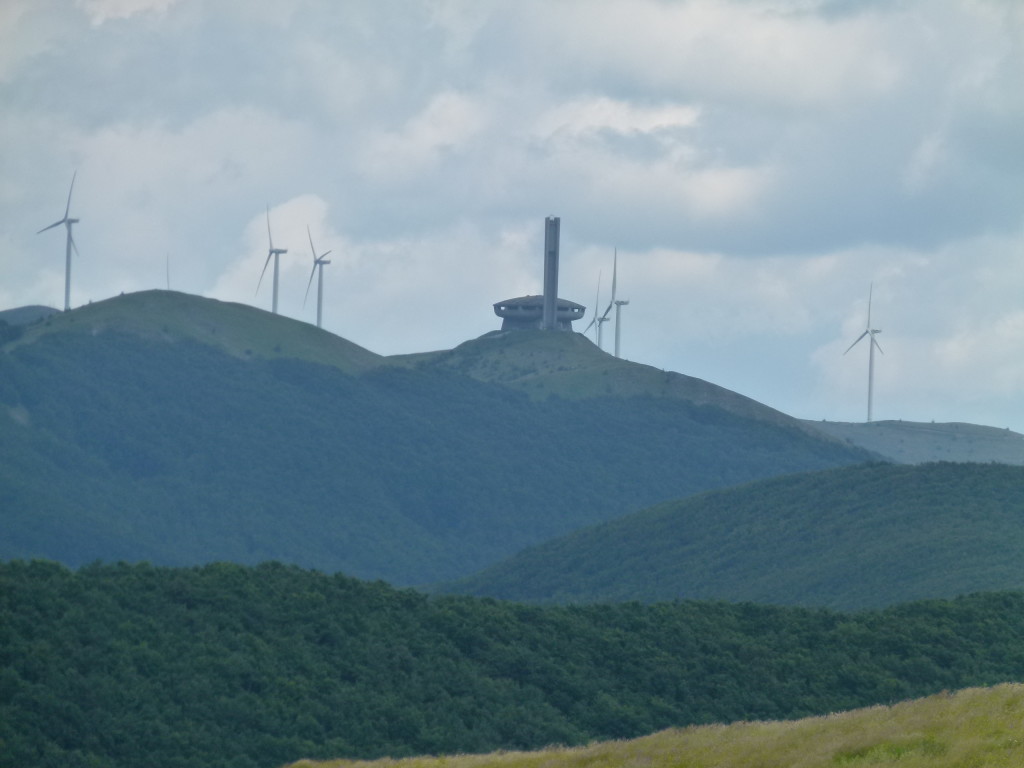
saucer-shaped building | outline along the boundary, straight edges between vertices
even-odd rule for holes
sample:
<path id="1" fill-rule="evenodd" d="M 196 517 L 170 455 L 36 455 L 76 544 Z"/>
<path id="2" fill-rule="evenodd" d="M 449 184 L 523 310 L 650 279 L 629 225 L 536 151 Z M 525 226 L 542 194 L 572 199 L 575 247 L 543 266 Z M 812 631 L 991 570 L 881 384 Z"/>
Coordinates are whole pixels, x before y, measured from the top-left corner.
<path id="1" fill-rule="evenodd" d="M 544 295 L 529 295 L 498 302 L 493 305 L 495 314 L 503 319 L 501 330 L 534 330 L 542 328 L 544 301 Z M 558 330 L 572 331 L 571 323 L 583 317 L 585 310 L 584 306 L 568 300 L 559 298 L 556 302 L 556 325 Z"/>

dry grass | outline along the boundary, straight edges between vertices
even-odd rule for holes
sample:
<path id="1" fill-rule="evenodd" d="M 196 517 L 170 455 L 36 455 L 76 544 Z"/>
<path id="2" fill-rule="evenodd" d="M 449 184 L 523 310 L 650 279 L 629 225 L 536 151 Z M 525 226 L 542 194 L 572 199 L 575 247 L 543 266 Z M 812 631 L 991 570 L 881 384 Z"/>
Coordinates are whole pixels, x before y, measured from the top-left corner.
<path id="1" fill-rule="evenodd" d="M 968 689 L 954 694 L 940 694 L 924 699 L 789 722 L 756 722 L 668 730 L 635 740 L 599 743 L 577 748 L 552 748 L 536 752 L 502 752 L 490 754 L 369 761 L 300 761 L 289 768 L 570 768 L 823 768 L 828 765 L 861 768 L 897 765 L 901 768 L 1021 768 L 1024 764 L 1024 684 L 1007 684 L 989 688 Z"/>

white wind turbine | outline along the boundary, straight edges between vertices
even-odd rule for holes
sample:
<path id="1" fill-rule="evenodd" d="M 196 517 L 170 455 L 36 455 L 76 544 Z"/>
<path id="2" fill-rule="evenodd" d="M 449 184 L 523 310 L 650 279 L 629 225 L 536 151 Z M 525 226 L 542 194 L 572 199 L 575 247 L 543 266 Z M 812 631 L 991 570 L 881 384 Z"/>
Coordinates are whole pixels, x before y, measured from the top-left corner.
<path id="1" fill-rule="evenodd" d="M 850 346 L 844 353 L 846 354 L 863 339 L 868 336 L 870 340 L 869 349 L 868 384 L 867 417 L 867 422 L 872 422 L 873 394 L 874 354 L 876 347 L 880 353 L 885 354 L 874 336 L 882 332 L 880 329 L 873 329 L 871 326 L 871 308 L 873 288 L 873 282 L 869 287 L 869 298 L 866 329 Z"/>
<path id="2" fill-rule="evenodd" d="M 600 317 L 597 315 L 600 298 L 600 288 L 602 276 L 602 272 L 600 270 L 594 306 L 594 316 L 583 332 L 585 335 L 591 328 L 596 326 L 596 338 L 599 349 L 601 348 L 602 324 L 608 319 L 605 317 Z"/>
<path id="3" fill-rule="evenodd" d="M 66 263 L 65 286 L 64 311 L 68 311 L 70 307 L 71 256 L 72 248 L 78 254 L 77 247 L 74 242 L 72 232 L 72 226 L 80 220 L 76 218 L 69 218 L 71 196 L 77 172 L 75 170 L 71 183 L 65 211 L 63 218 L 40 230 L 38 234 L 63 224 L 66 228 Z"/>
<path id="4" fill-rule="evenodd" d="M 613 263 L 613 274 L 611 298 L 609 303 L 604 312 L 600 316 L 596 316 L 597 304 L 595 301 L 595 316 L 584 331 L 585 334 L 590 328 L 596 324 L 597 328 L 597 341 L 599 349 L 603 349 L 603 324 L 611 319 L 609 316 L 613 307 L 616 307 L 616 351 L 615 356 L 618 357 L 618 303 L 615 298 L 617 285 L 617 247 L 614 252 Z M 600 285 L 600 273 L 599 273 L 598 296 Z M 621 302 L 627 305 L 628 302 Z"/>
<path id="5" fill-rule="evenodd" d="M 308 233 L 313 259 L 313 265 L 308 284 L 303 306 L 308 298 L 309 291 L 313 278 L 314 273 L 319 270 L 318 279 L 317 314 L 317 327 L 322 328 L 322 316 L 323 284 L 322 280 L 323 272 L 323 266 L 332 263 L 325 258 L 331 251 L 329 249 L 318 257 L 311 236 L 308 224 L 307 226 L 307 235 Z"/>
<path id="6" fill-rule="evenodd" d="M 267 207 L 267 218 L 268 240 L 269 245 L 267 258 L 256 290 L 257 294 L 268 265 L 272 256 L 274 261 L 272 310 L 274 314 L 278 314 L 278 296 L 279 274 L 279 256 L 283 254 L 287 253 L 287 249 L 274 248 L 271 233 L 269 211 L 269 204 Z"/>

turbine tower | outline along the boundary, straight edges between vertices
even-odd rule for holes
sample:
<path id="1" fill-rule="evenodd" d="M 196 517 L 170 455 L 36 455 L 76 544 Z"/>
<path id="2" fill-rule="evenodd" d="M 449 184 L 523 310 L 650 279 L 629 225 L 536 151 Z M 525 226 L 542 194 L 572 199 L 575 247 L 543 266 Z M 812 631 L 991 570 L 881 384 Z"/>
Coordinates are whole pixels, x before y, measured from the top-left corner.
<path id="1" fill-rule="evenodd" d="M 871 308 L 873 288 L 873 282 L 869 287 L 869 298 L 866 329 L 850 346 L 844 353 L 846 354 L 863 339 L 866 337 L 870 337 L 869 352 L 868 381 L 867 422 L 872 422 L 873 394 L 874 354 L 876 347 L 880 353 L 885 354 L 874 336 L 882 332 L 880 329 L 873 329 L 871 326 Z"/>
<path id="2" fill-rule="evenodd" d="M 283 254 L 287 253 L 287 249 L 274 248 L 271 233 L 269 211 L 269 203 L 267 209 L 267 218 L 268 240 L 269 245 L 267 258 L 256 290 L 257 294 L 271 257 L 274 259 L 272 313 L 278 314 L 278 296 L 279 274 L 279 256 Z"/>
<path id="3" fill-rule="evenodd" d="M 316 324 L 318 328 L 322 328 L 322 316 L 323 284 L 322 280 L 323 272 L 323 266 L 332 263 L 325 258 L 331 251 L 329 250 L 325 252 L 318 257 L 313 243 L 308 224 L 307 227 L 307 235 L 308 233 L 313 259 L 313 265 L 307 287 L 306 295 L 303 306 L 308 298 L 309 291 L 313 278 L 314 272 L 319 271 L 318 278 L 317 319 Z"/>
<path id="4" fill-rule="evenodd" d="M 64 311 L 68 311 L 70 307 L 71 256 L 72 248 L 78 254 L 77 247 L 74 242 L 72 232 L 72 226 L 80 220 L 76 218 L 69 218 L 71 196 L 77 172 L 75 171 L 72 178 L 64 216 L 59 220 L 37 232 L 38 234 L 63 224 L 66 228 L 66 263 L 65 284 Z"/>
<path id="5" fill-rule="evenodd" d="M 617 300 L 615 303 L 615 349 L 614 356 L 619 359 L 620 355 L 621 321 L 620 313 L 622 306 L 625 306 L 629 304 L 629 300 Z"/>

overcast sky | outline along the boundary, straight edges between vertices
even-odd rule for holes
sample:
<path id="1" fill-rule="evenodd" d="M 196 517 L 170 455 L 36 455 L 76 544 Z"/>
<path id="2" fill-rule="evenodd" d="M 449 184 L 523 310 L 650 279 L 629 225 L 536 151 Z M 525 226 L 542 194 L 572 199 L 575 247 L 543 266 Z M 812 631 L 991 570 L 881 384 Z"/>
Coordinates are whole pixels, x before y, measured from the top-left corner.
<path id="1" fill-rule="evenodd" d="M 0 0 L 0 307 L 64 304 L 64 229 L 35 232 L 62 217 L 73 172 L 78 171 L 70 211 L 76 218 L 71 305 L 168 285 L 179 291 L 271 309 L 270 273 L 256 292 L 267 251 L 266 206 L 281 257 L 281 314 L 315 323 L 315 286 L 302 306 L 313 262 L 305 227 L 333 262 L 324 269 L 324 328 L 380 354 L 446 349 L 499 327 L 492 303 L 542 290 L 543 219 L 561 216 L 561 296 L 586 305 L 589 323 L 601 277 L 601 307 L 608 303 L 613 251 L 617 247 L 623 357 L 711 381 L 798 417 L 859 422 L 866 417 L 868 344 L 844 351 L 866 328 L 869 287 L 873 282 L 872 324 L 884 354 L 876 357 L 874 419 L 974 422 L 1024 432 L 1024 3 L 1017 0 L 460 0 Z"/>

